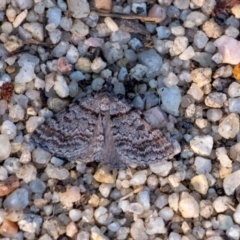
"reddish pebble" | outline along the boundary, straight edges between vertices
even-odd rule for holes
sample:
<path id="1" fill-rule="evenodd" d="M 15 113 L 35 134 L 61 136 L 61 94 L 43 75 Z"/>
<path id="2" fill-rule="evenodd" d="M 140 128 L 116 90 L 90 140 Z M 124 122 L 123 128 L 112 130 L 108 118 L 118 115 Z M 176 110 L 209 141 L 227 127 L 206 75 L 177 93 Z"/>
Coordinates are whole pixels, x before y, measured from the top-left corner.
<path id="1" fill-rule="evenodd" d="M 77 225 L 73 222 L 71 222 L 67 225 L 66 230 L 66 235 L 71 238 L 75 235 L 78 231 Z"/>
<path id="2" fill-rule="evenodd" d="M 110 11 L 112 7 L 112 0 L 94 0 L 94 5 L 96 9 L 107 10 L 105 11 Z"/>
<path id="3" fill-rule="evenodd" d="M 14 236 L 18 231 L 18 225 L 14 222 L 12 222 L 6 219 L 4 219 L 2 225 L 0 227 L 0 235 L 5 236 L 3 237 L 7 237 L 9 238 Z"/>
<path id="4" fill-rule="evenodd" d="M 162 7 L 160 5 L 154 4 L 152 8 L 149 11 L 148 16 L 151 17 L 159 18 L 159 22 L 161 22 L 165 20 L 166 16 L 166 10 Z"/>
<path id="5" fill-rule="evenodd" d="M 60 59 L 59 57 L 57 64 L 58 70 L 62 73 L 69 73 L 72 69 L 72 65 L 68 60 L 66 57 L 61 57 Z"/>
<path id="6" fill-rule="evenodd" d="M 7 180 L 1 181 L 0 182 L 0 197 L 5 196 L 9 194 L 15 190 L 15 189 L 19 188 L 19 179 L 14 175 L 11 176 L 6 179 Z"/>

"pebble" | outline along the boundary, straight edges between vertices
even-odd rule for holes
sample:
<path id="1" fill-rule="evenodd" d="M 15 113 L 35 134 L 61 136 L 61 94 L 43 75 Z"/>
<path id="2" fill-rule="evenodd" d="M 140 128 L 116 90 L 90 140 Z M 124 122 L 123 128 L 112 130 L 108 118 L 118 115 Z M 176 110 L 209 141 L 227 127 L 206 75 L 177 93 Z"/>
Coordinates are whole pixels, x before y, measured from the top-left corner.
<path id="1" fill-rule="evenodd" d="M 205 99 L 205 104 L 210 107 L 213 108 L 221 108 L 226 100 L 227 100 L 227 98 L 226 94 L 217 92 L 211 92 Z"/>
<path id="2" fill-rule="evenodd" d="M 207 119 L 212 122 L 216 122 L 220 120 L 222 118 L 223 114 L 223 113 L 221 109 L 208 109 L 207 112 Z"/>
<path id="3" fill-rule="evenodd" d="M 20 167 L 20 162 L 19 164 L 18 158 L 10 157 L 8 158 L 4 161 L 3 165 L 7 170 L 9 174 L 14 174 L 18 171 Z"/>
<path id="4" fill-rule="evenodd" d="M 41 216 L 35 214 L 29 213 L 31 214 L 24 214 L 24 219 L 20 220 L 18 223 L 19 228 L 24 231 L 30 233 L 34 233 L 38 234 L 40 233 L 40 229 L 43 220 Z"/>
<path id="5" fill-rule="evenodd" d="M 228 95 L 232 98 L 240 97 L 240 84 L 236 82 L 233 82 L 229 85 L 228 90 Z"/>
<path id="6" fill-rule="evenodd" d="M 79 221 L 82 216 L 82 212 L 78 209 L 71 209 L 69 212 L 69 216 L 72 221 L 75 222 Z"/>
<path id="7" fill-rule="evenodd" d="M 218 133 L 223 137 L 226 139 L 233 138 L 236 136 L 239 130 L 239 119 L 238 115 L 234 113 L 230 113 L 227 117 L 225 117 L 219 125 L 218 129 Z"/>
<path id="8" fill-rule="evenodd" d="M 4 134 L 0 134 L 0 150 L 1 148 L 0 155 L 0 161 L 4 160 L 10 156 L 11 150 L 11 145 L 9 139 L 9 137 L 8 136 Z"/>
<path id="9" fill-rule="evenodd" d="M 105 236 L 104 235 L 101 231 L 97 226 L 93 226 L 91 229 L 91 239 L 94 240 L 109 240 L 109 238 Z"/>
<path id="10" fill-rule="evenodd" d="M 107 65 L 102 59 L 103 58 L 97 57 L 99 58 L 95 58 L 91 64 L 91 66 L 92 72 L 96 73 L 100 73 Z"/>
<path id="11" fill-rule="evenodd" d="M 172 162 L 168 161 L 163 161 L 161 162 L 152 164 L 149 166 L 152 172 L 160 176 L 164 177 L 168 176 L 169 173 L 172 168 Z"/>
<path id="12" fill-rule="evenodd" d="M 113 176 L 110 172 L 109 168 L 105 167 L 101 167 L 103 168 L 99 168 L 95 173 L 94 176 L 93 176 L 95 180 L 101 183 L 107 183 L 111 184 L 115 183 L 115 176 Z"/>
<path id="13" fill-rule="evenodd" d="M 238 50 L 240 45 L 239 41 L 231 37 L 224 35 L 222 36 L 216 40 L 215 40 L 214 44 L 218 49 L 219 52 L 222 56 L 222 63 L 228 63 L 234 65 L 238 64 L 240 62 L 240 58 Z"/>
<path id="14" fill-rule="evenodd" d="M 202 136 L 196 136 L 190 141 L 190 145 L 192 149 L 195 153 L 200 155 L 203 156 L 210 156 L 213 146 L 213 140 L 212 136 L 208 135 L 204 135 Z"/>
<path id="15" fill-rule="evenodd" d="M 68 9 L 71 13 L 71 16 L 74 18 L 82 18 L 87 17 L 90 12 L 89 4 L 87 0 L 67 0 Z"/>
<path id="16" fill-rule="evenodd" d="M 54 89 L 59 97 L 64 98 L 68 96 L 69 94 L 69 88 L 64 77 L 60 75 L 57 75 L 56 78 L 54 86 Z"/>
<path id="17" fill-rule="evenodd" d="M 130 184 L 133 185 L 140 185 L 145 183 L 147 179 L 147 171 L 145 170 L 141 171 L 139 171 L 134 174 L 130 180 Z"/>
<path id="18" fill-rule="evenodd" d="M 190 194 L 186 192 L 182 192 L 181 195 L 179 202 L 179 210 L 183 217 L 186 218 L 195 218 L 199 216 L 199 206 L 196 200 Z"/>
<path id="19" fill-rule="evenodd" d="M 73 222 L 70 222 L 66 227 L 66 235 L 71 238 L 75 235 L 78 231 L 77 225 Z"/>
<path id="20" fill-rule="evenodd" d="M 192 184 L 195 190 L 201 194 L 205 195 L 207 193 L 208 189 L 209 188 L 207 179 L 205 175 L 204 174 L 200 174 L 195 176 L 191 179 L 191 184 Z"/>
<path id="21" fill-rule="evenodd" d="M 2 225 L 0 227 L 0 234 L 5 237 L 7 238 L 11 238 L 15 236 L 13 235 L 16 235 L 18 231 L 18 227 L 17 223 L 12 222 L 6 219 L 4 219 Z"/>
<path id="22" fill-rule="evenodd" d="M 182 53 L 187 49 L 188 45 L 188 38 L 184 36 L 177 36 L 174 40 L 173 44 L 170 48 L 169 51 L 171 56 L 176 56 Z"/>
<path id="23" fill-rule="evenodd" d="M 33 22 L 29 23 L 24 23 L 23 25 L 23 29 L 24 29 L 32 34 L 32 36 L 34 39 L 40 41 L 38 42 L 43 42 L 44 40 L 44 34 L 43 25 L 40 23 L 36 22 Z"/>
<path id="24" fill-rule="evenodd" d="M 196 173 L 199 174 L 203 174 L 210 173 L 212 169 L 212 165 L 211 160 L 206 158 L 200 157 L 196 157 L 195 160 L 194 164 L 195 164 Z"/>
<path id="25" fill-rule="evenodd" d="M 69 186 L 65 192 L 60 192 L 58 193 L 60 202 L 66 207 L 71 207 L 73 203 L 79 201 L 81 198 L 80 191 L 79 187 L 75 186 L 70 186 L 70 188 Z"/>
<path id="26" fill-rule="evenodd" d="M 232 167 L 232 162 L 229 158 L 227 154 L 227 151 L 225 147 L 220 147 L 216 149 L 216 154 L 217 158 L 220 162 L 223 167 L 230 168 Z"/>
<path id="27" fill-rule="evenodd" d="M 5 198 L 4 202 L 3 203 L 3 207 L 6 208 L 18 208 L 23 209 L 27 207 L 29 203 L 28 195 L 28 191 L 26 189 L 22 188 L 18 188 Z"/>
<path id="28" fill-rule="evenodd" d="M 43 118 L 45 117 L 41 117 L 33 116 L 34 117 L 30 117 L 26 122 L 26 129 L 28 133 L 33 133 L 36 128 L 42 123 L 43 123 L 45 119 Z"/>
<path id="29" fill-rule="evenodd" d="M 160 74 L 160 70 L 162 65 L 162 59 L 160 55 L 153 49 L 148 50 L 144 51 L 143 51 L 138 54 L 138 59 L 141 64 L 145 65 L 148 69 L 145 76 L 153 78 L 159 75 Z"/>
<path id="30" fill-rule="evenodd" d="M 141 219 L 137 219 L 132 225 L 130 231 L 132 238 L 135 240 L 141 239 L 142 240 L 147 240 L 148 238 L 148 237 L 145 231 L 146 231 L 143 220 Z"/>
<path id="31" fill-rule="evenodd" d="M 165 224 L 162 218 L 160 217 L 156 217 L 158 218 L 149 218 L 149 220 L 146 224 L 146 233 L 149 235 L 161 234 L 165 234 L 167 230 L 165 226 Z"/>
<path id="32" fill-rule="evenodd" d="M 240 170 L 238 170 L 234 172 L 225 177 L 223 181 L 223 187 L 225 192 L 228 196 L 231 195 L 240 184 Z"/>
<path id="33" fill-rule="evenodd" d="M 166 88 L 162 88 L 158 89 L 158 92 L 161 97 L 162 103 L 163 106 L 165 111 L 175 116 L 178 116 L 179 114 L 179 107 L 182 99 L 180 90 L 178 86 L 171 86 L 173 87 Z"/>
<path id="34" fill-rule="evenodd" d="M 184 27 L 189 28 L 197 27 L 201 25 L 207 20 L 207 16 L 200 12 L 196 11 L 194 11 L 190 12 L 187 16 L 185 21 L 184 22 Z"/>
<path id="35" fill-rule="evenodd" d="M 150 9 L 148 13 L 149 18 L 150 17 L 154 17 L 158 18 L 158 23 L 159 23 L 165 20 L 166 16 L 166 10 L 164 8 L 157 4 L 154 4 Z"/>
<path id="36" fill-rule="evenodd" d="M 229 104 L 229 110 L 232 114 L 233 113 L 239 114 L 240 112 L 240 107 L 239 109 L 240 105 L 240 97 L 235 97 L 237 98 L 229 98 L 228 102 Z"/>
<path id="37" fill-rule="evenodd" d="M 227 204 L 230 204 L 231 202 L 230 198 L 226 196 L 220 196 L 216 198 L 213 202 L 213 207 L 216 212 L 219 213 L 225 212 L 228 208 Z"/>
<path id="38" fill-rule="evenodd" d="M 238 161 L 240 161 L 240 144 L 239 142 L 235 144 L 230 147 L 230 149 L 229 153 L 230 159 Z"/>
<path id="39" fill-rule="evenodd" d="M 50 153 L 46 151 L 41 148 L 36 148 L 33 152 L 32 156 L 33 162 L 37 163 L 38 164 L 44 165 L 48 163 L 49 162 L 51 158 L 51 154 Z"/>
<path id="40" fill-rule="evenodd" d="M 211 79 L 212 73 L 212 69 L 210 68 L 198 68 L 191 71 L 191 77 L 193 82 L 195 83 L 201 88 L 206 85 L 210 83 L 213 80 Z"/>
<path id="41" fill-rule="evenodd" d="M 33 165 L 29 164 L 24 164 L 26 165 L 20 166 L 20 167 L 16 173 L 16 175 L 19 179 L 23 179 L 24 181 L 24 182 L 28 183 L 31 182 L 31 181 L 36 179 L 37 171 L 37 170 Z"/>
<path id="42" fill-rule="evenodd" d="M 45 192 L 46 188 L 46 184 L 40 179 L 36 177 L 35 179 L 31 181 L 29 185 L 32 192 L 34 193 L 38 193 L 43 194 L 41 193 Z"/>
<path id="43" fill-rule="evenodd" d="M 45 171 L 48 177 L 51 178 L 61 180 L 67 179 L 69 176 L 69 171 L 67 169 L 59 167 L 55 167 L 54 165 L 48 163 L 46 168 Z"/>
<path id="44" fill-rule="evenodd" d="M 6 177 L 6 179 L 0 181 L 0 194 L 1 198 L 2 196 L 6 196 L 8 195 L 16 189 L 19 188 L 20 184 L 19 183 L 19 179 L 14 175 L 10 175 L 12 176 Z"/>
<path id="45" fill-rule="evenodd" d="M 8 173 L 6 169 L 2 166 L 0 166 L 0 181 L 6 180 L 8 177 Z M 1 196 L 1 192 L 0 194 Z"/>
<path id="46" fill-rule="evenodd" d="M 16 137 L 17 131 L 16 126 L 11 121 L 7 120 L 3 122 L 1 128 L 1 133 L 4 135 L 8 136 L 10 140 L 14 139 Z"/>

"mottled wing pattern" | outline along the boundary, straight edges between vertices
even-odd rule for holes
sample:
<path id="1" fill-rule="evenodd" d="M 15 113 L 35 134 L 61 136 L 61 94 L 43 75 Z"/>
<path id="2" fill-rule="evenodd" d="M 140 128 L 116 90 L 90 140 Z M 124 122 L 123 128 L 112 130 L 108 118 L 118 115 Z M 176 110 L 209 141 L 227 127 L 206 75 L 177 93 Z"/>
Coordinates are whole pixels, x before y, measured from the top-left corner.
<path id="1" fill-rule="evenodd" d="M 40 147 L 58 157 L 63 158 L 69 160 L 74 160 L 91 161 L 96 158 L 97 154 L 101 152 L 103 140 L 103 133 L 100 124 L 101 119 L 99 114 L 94 109 L 92 103 L 94 102 L 94 98 L 91 96 L 87 96 L 70 105 L 69 107 L 58 113 L 52 118 L 48 119 L 35 130 L 31 137 L 34 144 Z M 91 107 L 90 109 L 84 106 L 85 102 L 89 103 Z"/>
<path id="2" fill-rule="evenodd" d="M 108 153 L 103 154 L 103 156 L 108 154 L 108 157 L 104 159 L 104 163 L 113 167 L 124 168 L 128 165 L 133 164 L 144 167 L 150 164 L 164 160 L 166 160 L 173 155 L 173 148 L 170 142 L 162 135 L 161 131 L 157 129 L 153 129 L 138 113 L 131 109 L 126 115 L 121 114 L 114 116 L 111 120 L 111 124 L 108 131 L 111 132 L 108 143 L 107 145 L 111 147 L 111 151 L 108 147 Z"/>

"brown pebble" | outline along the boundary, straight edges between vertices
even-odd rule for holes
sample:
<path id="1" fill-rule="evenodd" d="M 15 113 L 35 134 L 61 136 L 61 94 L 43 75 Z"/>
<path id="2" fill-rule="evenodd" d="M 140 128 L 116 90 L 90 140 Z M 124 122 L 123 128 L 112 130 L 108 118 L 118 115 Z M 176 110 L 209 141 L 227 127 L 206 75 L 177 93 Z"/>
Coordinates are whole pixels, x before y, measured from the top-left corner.
<path id="1" fill-rule="evenodd" d="M 112 0 L 94 0 L 94 5 L 96 9 L 110 11 L 112 7 Z"/>
<path id="2" fill-rule="evenodd" d="M 77 225 L 73 222 L 70 222 L 66 227 L 66 234 L 67 236 L 72 238 L 78 231 Z"/>
<path id="3" fill-rule="evenodd" d="M 157 4 L 154 4 L 152 8 L 149 11 L 148 16 L 151 17 L 159 18 L 159 22 L 161 22 L 165 20 L 166 16 L 166 10 L 164 8 Z"/>
<path id="4" fill-rule="evenodd" d="M 4 82 L 6 83 L 3 83 L 1 90 L 1 95 L 2 99 L 6 100 L 7 101 L 11 98 L 13 91 L 14 87 L 12 83 Z"/>
<path id="5" fill-rule="evenodd" d="M 72 65 L 68 60 L 66 57 L 60 57 L 58 60 L 57 64 L 58 70 L 62 73 L 69 73 L 72 69 Z"/>
<path id="6" fill-rule="evenodd" d="M 6 179 L 7 180 L 1 181 L 0 182 L 0 197 L 5 196 L 9 194 L 15 190 L 15 189 L 19 188 L 19 179 L 14 175 L 11 176 Z"/>
<path id="7" fill-rule="evenodd" d="M 7 237 L 9 238 L 14 236 L 18 231 L 18 226 L 17 224 L 6 219 L 4 219 L 2 225 L 0 227 L 0 235 L 5 236 L 3 237 Z"/>

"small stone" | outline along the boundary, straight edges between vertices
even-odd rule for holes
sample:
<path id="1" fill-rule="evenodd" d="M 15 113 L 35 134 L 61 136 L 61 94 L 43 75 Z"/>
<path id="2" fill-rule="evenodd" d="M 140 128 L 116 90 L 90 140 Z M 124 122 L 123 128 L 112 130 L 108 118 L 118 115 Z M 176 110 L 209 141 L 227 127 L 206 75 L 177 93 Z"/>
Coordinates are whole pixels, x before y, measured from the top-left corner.
<path id="1" fill-rule="evenodd" d="M 212 122 L 216 122 L 220 120 L 222 118 L 223 114 L 223 113 L 221 109 L 208 109 L 207 112 L 207 119 Z"/>
<path id="2" fill-rule="evenodd" d="M 20 220 L 18 223 L 19 228 L 23 231 L 30 233 L 34 233 L 39 234 L 41 225 L 42 225 L 42 221 L 43 221 L 41 216 L 35 214 L 29 213 L 31 214 L 26 214 L 24 215 L 24 219 Z"/>
<path id="3" fill-rule="evenodd" d="M 58 69 L 60 72 L 65 74 L 66 73 L 70 72 L 72 69 L 72 65 L 71 65 L 66 57 L 60 57 L 58 60 L 57 64 L 58 68 Z"/>
<path id="4" fill-rule="evenodd" d="M 143 220 L 141 219 L 137 219 L 131 226 L 130 232 L 133 239 L 136 240 L 140 239 L 143 240 L 147 240 L 148 238 L 148 234 L 147 236 L 146 231 Z"/>
<path id="5" fill-rule="evenodd" d="M 12 208 L 10 207 L 24 209 L 29 204 L 28 195 L 28 191 L 26 189 L 22 188 L 18 188 L 9 195 L 6 198 L 3 203 L 3 207 L 6 208 Z"/>
<path id="6" fill-rule="evenodd" d="M 23 41 L 17 37 L 15 36 L 10 36 L 4 44 L 4 46 L 8 52 L 13 52 L 22 47 L 23 45 Z"/>
<path id="7" fill-rule="evenodd" d="M 235 113 L 239 114 L 240 112 L 240 97 L 236 97 L 238 98 L 229 98 L 228 102 L 229 104 L 229 110 L 231 113 Z"/>
<path id="8" fill-rule="evenodd" d="M 78 209 L 71 209 L 69 212 L 69 216 L 72 221 L 75 222 L 79 221 L 82 216 L 82 214 L 80 210 Z"/>
<path id="9" fill-rule="evenodd" d="M 237 143 L 230 147 L 230 153 L 229 151 L 230 157 L 232 160 L 240 161 L 240 142 Z"/>
<path id="10" fill-rule="evenodd" d="M 107 10 L 105 11 L 110 11 L 112 7 L 112 0 L 94 0 L 94 5 L 96 9 Z"/>
<path id="11" fill-rule="evenodd" d="M 8 172 L 10 174 L 14 174 L 18 171 L 20 167 L 20 162 L 19 164 L 18 158 L 8 157 L 10 158 L 8 158 L 5 160 L 3 165 Z"/>
<path id="12" fill-rule="evenodd" d="M 0 137 L 0 150 L 1 148 L 0 155 L 0 161 L 4 160 L 10 156 L 11 150 L 11 145 L 9 139 L 10 138 L 6 135 L 5 134 L 1 134 Z"/>
<path id="13" fill-rule="evenodd" d="M 184 191 L 181 195 L 179 203 L 179 210 L 184 218 L 197 218 L 199 215 L 199 206 L 197 202 L 189 193 L 185 192 Z"/>
<path id="14" fill-rule="evenodd" d="M 11 176 L 2 181 L 0 181 L 0 196 L 3 197 L 1 196 L 6 196 L 8 195 L 16 189 L 19 188 L 20 184 L 19 183 L 19 179 L 14 175 Z"/>
<path id="15" fill-rule="evenodd" d="M 18 13 L 18 17 L 17 15 L 13 22 L 13 27 L 16 28 L 22 23 L 27 16 L 28 12 L 28 10 L 26 9 L 23 11 L 19 14 Z"/>
<path id="16" fill-rule="evenodd" d="M 110 65 L 111 64 L 112 64 L 118 60 L 123 58 L 124 54 L 120 44 L 117 42 L 114 43 L 106 42 L 103 47 L 103 52 L 104 56 Z"/>
<path id="17" fill-rule="evenodd" d="M 194 43 L 199 49 L 203 49 L 207 43 L 209 39 L 208 38 L 206 34 L 202 31 L 197 31 L 197 32 L 194 36 Z"/>
<path id="18" fill-rule="evenodd" d="M 149 166 L 152 172 L 160 176 L 164 177 L 168 176 L 169 173 L 172 168 L 172 162 L 168 161 L 162 161 L 162 162 L 151 164 Z"/>
<path id="19" fill-rule="evenodd" d="M 159 18 L 158 23 L 159 23 L 165 20 L 166 16 L 166 10 L 164 8 L 157 4 L 154 4 L 150 10 L 149 9 L 148 16 L 151 17 Z"/>
<path id="20" fill-rule="evenodd" d="M 236 82 L 233 82 L 229 85 L 228 90 L 228 94 L 231 98 L 240 97 L 240 84 Z"/>
<path id="21" fill-rule="evenodd" d="M 70 222 L 66 227 L 66 235 L 71 238 L 75 235 L 78 231 L 77 225 L 73 222 Z"/>
<path id="22" fill-rule="evenodd" d="M 77 62 L 75 66 L 76 69 L 84 73 L 90 73 L 92 71 L 91 66 L 91 62 L 88 58 L 82 57 L 80 57 Z"/>
<path id="23" fill-rule="evenodd" d="M 194 176 L 191 180 L 191 183 L 196 191 L 204 195 L 205 194 L 207 193 L 208 189 L 209 188 L 207 179 L 205 175 L 203 174 L 202 174 Z"/>
<path id="24" fill-rule="evenodd" d="M 104 21 L 108 28 L 113 32 L 115 32 L 119 30 L 119 29 L 118 25 L 114 22 L 112 18 L 108 17 L 104 18 Z"/>
<path id="25" fill-rule="evenodd" d="M 103 183 L 108 183 L 112 184 L 115 183 L 115 176 L 114 176 L 110 173 L 110 169 L 106 167 L 101 167 L 103 168 L 99 168 L 95 173 L 94 176 L 93 176 L 96 181 Z"/>
<path id="26" fill-rule="evenodd" d="M 34 117 L 30 117 L 26 122 L 26 129 L 28 133 L 33 133 L 36 128 L 42 123 L 43 123 L 45 119 L 42 117 L 32 116 Z"/>
<path id="27" fill-rule="evenodd" d="M 191 95 L 195 100 L 200 101 L 203 97 L 204 93 L 200 87 L 195 83 L 193 83 L 187 92 L 187 94 Z"/>
<path id="28" fill-rule="evenodd" d="M 60 202 L 65 206 L 67 207 L 71 207 L 73 203 L 79 201 L 81 197 L 80 192 L 80 191 L 79 187 L 75 186 L 72 186 L 67 188 L 66 192 L 60 192 L 58 193 Z"/>
<path id="29" fill-rule="evenodd" d="M 226 196 L 220 196 L 216 198 L 213 202 L 213 206 L 216 212 L 219 213 L 225 212 L 228 208 L 228 205 L 226 205 L 231 203 L 231 202 L 230 198 Z"/>
<path id="30" fill-rule="evenodd" d="M 202 13 L 203 12 L 195 11 L 191 11 L 187 16 L 185 21 L 184 22 L 184 27 L 186 28 L 190 28 L 197 27 L 201 25 L 207 20 L 207 16 Z"/>
<path id="31" fill-rule="evenodd" d="M 44 36 L 43 25 L 41 23 L 37 22 L 32 22 L 30 23 L 24 23 L 23 26 L 24 29 L 32 34 L 32 37 L 40 42 L 43 42 L 44 40 Z"/>
<path id="32" fill-rule="evenodd" d="M 240 237 L 240 229 L 238 225 L 235 225 L 231 226 L 228 230 L 227 228 L 226 234 L 228 237 L 233 239 L 234 240 L 238 240 Z"/>
<path id="33" fill-rule="evenodd" d="M 50 160 L 51 159 L 51 155 L 50 153 L 46 151 L 41 148 L 38 148 L 34 150 L 32 155 L 33 159 L 33 163 L 34 162 L 38 164 L 46 165 Z"/>
<path id="34" fill-rule="evenodd" d="M 45 171 L 49 178 L 55 178 L 53 179 L 63 180 L 68 178 L 69 176 L 69 171 L 67 169 L 59 167 L 56 167 L 51 164 L 48 163 L 46 168 Z"/>
<path id="35" fill-rule="evenodd" d="M 156 28 L 157 34 L 158 39 L 168 39 L 168 37 L 169 37 L 171 33 L 169 28 L 164 26 L 160 26 Z"/>
<path id="36" fill-rule="evenodd" d="M 100 73 L 107 65 L 100 57 L 96 58 L 95 58 L 91 64 L 91 66 L 92 72 L 96 73 Z"/>
<path id="37" fill-rule="evenodd" d="M 133 78 L 139 81 L 141 80 L 148 70 L 148 67 L 145 66 L 141 64 L 136 64 L 132 69 L 131 67 L 130 73 Z"/>
<path id="38" fill-rule="evenodd" d="M 218 133 L 223 137 L 227 139 L 232 138 L 234 138 L 237 134 L 239 130 L 239 118 L 237 114 L 233 113 L 232 113 L 225 117 L 219 125 L 218 129 Z"/>
<path id="39" fill-rule="evenodd" d="M 212 160 L 201 157 L 196 157 L 195 160 L 194 164 L 195 164 L 196 173 L 199 174 L 203 174 L 210 173 L 212 169 L 212 166 L 211 161 Z"/>
<path id="40" fill-rule="evenodd" d="M 218 92 L 211 92 L 205 99 L 205 104 L 210 107 L 215 108 L 221 108 L 226 100 L 227 100 L 227 98 L 226 94 Z"/>
<path id="41" fill-rule="evenodd" d="M 6 169 L 2 166 L 0 166 L 0 181 L 6 180 L 8 177 L 8 173 Z M 1 191 L 0 194 L 1 196 Z M 1 185 L 0 187 L 1 189 Z"/>
<path id="42" fill-rule="evenodd" d="M 89 4 L 87 0 L 67 0 L 68 9 L 71 13 L 71 16 L 74 18 L 82 18 L 87 17 L 90 12 Z"/>
<path id="43" fill-rule="evenodd" d="M 220 163 L 223 167 L 230 168 L 232 167 L 232 162 L 229 158 L 227 154 L 227 151 L 225 147 L 219 147 L 221 148 L 217 148 L 216 151 L 217 158 L 220 162 Z"/>
<path id="44" fill-rule="evenodd" d="M 143 51 L 138 54 L 138 59 L 140 63 L 148 67 L 148 70 L 146 74 L 147 77 L 155 77 L 159 75 L 160 74 L 160 70 L 162 65 L 162 59 L 160 55 L 153 49 L 151 49 L 149 50 Z"/>
<path id="45" fill-rule="evenodd" d="M 91 86 L 92 84 L 92 88 L 94 91 L 98 91 L 101 90 L 105 82 L 103 78 L 99 77 L 97 78 L 96 78 L 93 80 Z"/>
<path id="46" fill-rule="evenodd" d="M 18 227 L 17 223 L 9 221 L 10 220 L 4 219 L 3 222 L 0 227 L 0 234 L 4 237 L 9 238 L 13 238 L 14 236 L 18 231 Z"/>
<path id="47" fill-rule="evenodd" d="M 169 51 L 171 56 L 176 56 L 182 53 L 187 49 L 188 45 L 188 38 L 184 36 L 177 36 L 174 40 L 172 47 L 170 47 Z"/>
<path id="48" fill-rule="evenodd" d="M 30 182 L 30 188 L 33 193 L 38 193 L 42 194 L 46 189 L 46 185 L 41 179 L 37 178 L 36 178 Z"/>
<path id="49" fill-rule="evenodd" d="M 134 174 L 130 180 L 130 184 L 133 185 L 140 185 L 145 183 L 147 179 L 147 171 L 145 170 L 141 170 L 143 171 L 139 171 Z"/>
<path id="50" fill-rule="evenodd" d="M 111 191 L 112 185 L 113 184 L 109 184 L 103 183 L 99 186 L 99 190 L 103 197 L 107 198 L 109 195 Z"/>
<path id="51" fill-rule="evenodd" d="M 37 170 L 33 165 L 29 164 L 27 164 L 20 166 L 20 167 L 16 173 L 16 175 L 19 179 L 23 179 L 24 181 L 24 182 L 28 183 L 35 179 L 37 174 Z"/>
<path id="52" fill-rule="evenodd" d="M 212 136 L 208 135 L 203 135 L 205 136 L 196 136 L 190 141 L 190 145 L 192 149 L 195 153 L 200 155 L 203 156 L 210 156 L 213 146 L 213 140 Z"/>
<path id="53" fill-rule="evenodd" d="M 223 187 L 225 192 L 228 196 L 234 193 L 235 189 L 240 185 L 240 170 L 236 171 L 230 174 L 224 178 L 223 183 Z"/>
<path id="54" fill-rule="evenodd" d="M 163 106 L 165 111 L 175 116 L 178 116 L 179 114 L 179 107 L 182 99 L 180 90 L 178 86 L 171 86 L 173 87 L 166 88 L 162 88 L 158 89 L 158 92 L 161 97 L 162 103 Z"/>
<path id="55" fill-rule="evenodd" d="M 77 236 L 76 240 L 89 240 L 90 238 L 90 233 L 86 231 L 80 231 L 77 235 Z"/>
<path id="56" fill-rule="evenodd" d="M 165 226 L 165 224 L 162 218 L 160 217 L 154 218 L 153 217 L 149 218 L 149 221 L 145 224 L 146 226 L 146 232 L 148 235 L 161 234 L 166 234 L 167 230 Z"/>
<path id="57" fill-rule="evenodd" d="M 214 42 L 214 45 L 217 47 L 219 52 L 222 56 L 222 63 L 228 63 L 234 65 L 238 64 L 240 61 L 239 50 L 240 42 L 233 38 L 223 35 Z"/>
<path id="58" fill-rule="evenodd" d="M 109 238 L 105 236 L 104 235 L 97 226 L 93 226 L 91 229 L 91 239 L 94 240 L 109 240 Z"/>
<path id="59" fill-rule="evenodd" d="M 212 69 L 210 68 L 196 68 L 198 69 L 194 69 L 191 73 L 191 77 L 193 82 L 197 84 L 200 88 L 210 83 L 212 80 L 211 75 L 212 77 Z"/>
<path id="60" fill-rule="evenodd" d="M 180 59 L 185 61 L 190 59 L 194 57 L 195 56 L 195 52 L 192 46 L 190 46 L 186 48 L 179 56 Z"/>
<path id="61" fill-rule="evenodd" d="M 222 214 L 218 214 L 217 221 L 219 222 L 219 226 L 218 228 L 223 230 L 227 230 L 228 229 L 232 226 L 233 226 L 233 221 L 231 216 L 226 215 Z"/>
<path id="62" fill-rule="evenodd" d="M 1 133 L 8 136 L 10 140 L 14 139 L 15 138 L 17 133 L 16 131 L 17 131 L 16 127 L 11 121 L 7 120 L 3 122 L 1 128 Z"/>
<path id="63" fill-rule="evenodd" d="M 187 9 L 189 8 L 190 2 L 189 0 L 174 0 L 173 3 L 176 8 L 177 6 L 177 8 L 182 10 Z"/>

